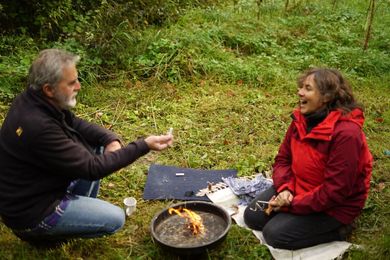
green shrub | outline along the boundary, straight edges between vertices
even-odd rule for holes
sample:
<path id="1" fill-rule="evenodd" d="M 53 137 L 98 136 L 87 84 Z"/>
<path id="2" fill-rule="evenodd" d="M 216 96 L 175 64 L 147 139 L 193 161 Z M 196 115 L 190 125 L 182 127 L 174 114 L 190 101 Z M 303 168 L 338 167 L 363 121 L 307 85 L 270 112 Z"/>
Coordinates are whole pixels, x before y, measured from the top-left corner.
<path id="1" fill-rule="evenodd" d="M 25 0 L 19 1 L 5 1 L 0 2 L 0 23 L 2 26 L 0 29 L 0 34 L 27 34 L 31 36 L 45 38 L 52 40 L 56 40 L 62 37 L 73 36 L 77 35 L 81 38 L 86 36 L 90 38 L 101 34 L 98 39 L 104 40 L 104 34 L 109 32 L 124 20 L 133 28 L 143 28 L 147 25 L 160 25 L 167 21 L 173 21 L 179 17 L 187 8 L 191 8 L 197 6 L 206 6 L 219 1 L 215 0 L 172 0 L 168 1 L 162 0 L 154 0 L 146 1 L 138 0 L 134 1 L 120 0 L 93 0 L 89 1 L 75 0 L 53 0 L 51 1 Z"/>

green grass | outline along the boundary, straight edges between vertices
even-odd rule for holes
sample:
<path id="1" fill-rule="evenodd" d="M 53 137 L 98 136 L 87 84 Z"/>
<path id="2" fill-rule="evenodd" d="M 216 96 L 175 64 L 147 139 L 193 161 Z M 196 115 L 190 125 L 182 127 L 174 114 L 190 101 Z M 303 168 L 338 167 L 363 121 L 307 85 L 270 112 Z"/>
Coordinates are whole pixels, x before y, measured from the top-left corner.
<path id="1" fill-rule="evenodd" d="M 257 18 L 257 8 L 252 1 L 240 1 L 235 7 L 229 4 L 225 7 L 193 10 L 174 23 L 161 28 L 151 27 L 141 32 L 129 31 L 125 28 L 118 28 L 111 41 L 94 49 L 84 42 L 68 39 L 52 44 L 21 37 L 1 37 L 0 42 L 0 122 L 2 122 L 10 102 L 16 91 L 22 89 L 29 63 L 39 49 L 53 46 L 62 47 L 80 53 L 83 57 L 79 69 L 84 82 L 75 114 L 112 129 L 129 142 L 140 136 L 166 132 L 170 127 L 174 127 L 175 143 L 173 148 L 161 153 L 152 152 L 131 165 L 103 180 L 100 197 L 120 206 L 124 197 L 133 196 L 138 199 L 138 211 L 127 220 L 124 228 L 113 236 L 96 239 L 71 241 L 56 249 L 46 250 L 36 249 L 19 240 L 4 226 L 0 224 L 0 259 L 174 259 L 178 257 L 164 252 L 152 241 L 149 229 L 150 221 L 156 213 L 169 205 L 172 201 L 143 201 L 142 197 L 148 166 L 152 163 L 207 169 L 236 168 L 241 177 L 269 170 L 290 121 L 289 115 L 297 101 L 295 80 L 300 72 L 310 66 L 326 66 L 338 68 L 350 79 L 356 96 L 366 109 L 365 131 L 375 160 L 370 196 L 350 241 L 363 246 L 365 250 L 354 250 L 345 255 L 343 259 L 388 259 L 390 254 L 389 200 L 390 158 L 383 153 L 390 148 L 390 30 L 389 2 L 380 1 L 373 27 L 373 35 L 367 52 L 362 51 L 367 1 L 338 1 L 338 9 L 332 10 L 330 1 L 297 1 L 285 14 L 283 1 L 264 2 Z M 208 259 L 271 259 L 269 252 L 249 231 L 233 225 L 225 242 L 207 254 Z"/>

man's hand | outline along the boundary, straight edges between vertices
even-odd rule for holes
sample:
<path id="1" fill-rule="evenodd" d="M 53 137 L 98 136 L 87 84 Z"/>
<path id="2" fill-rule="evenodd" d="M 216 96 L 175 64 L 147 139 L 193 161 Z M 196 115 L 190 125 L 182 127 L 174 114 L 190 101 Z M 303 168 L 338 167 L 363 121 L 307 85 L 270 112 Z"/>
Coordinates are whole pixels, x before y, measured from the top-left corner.
<path id="1" fill-rule="evenodd" d="M 281 206 L 282 207 L 286 207 L 290 206 L 292 199 L 293 201 L 293 196 L 291 192 L 289 190 L 285 190 L 281 192 L 276 196 L 273 196 L 271 199 L 269 204 L 272 206 L 274 212 L 275 211 L 280 211 Z"/>
<path id="2" fill-rule="evenodd" d="M 165 135 L 153 136 L 153 135 L 146 138 L 145 137 L 145 141 L 150 149 L 152 150 L 159 151 L 163 150 L 173 145 L 173 135 L 171 134 L 167 134 Z"/>
<path id="3" fill-rule="evenodd" d="M 105 146 L 105 148 L 104 153 L 113 152 L 117 150 L 122 148 L 122 147 L 119 141 L 116 140 L 112 142 Z"/>

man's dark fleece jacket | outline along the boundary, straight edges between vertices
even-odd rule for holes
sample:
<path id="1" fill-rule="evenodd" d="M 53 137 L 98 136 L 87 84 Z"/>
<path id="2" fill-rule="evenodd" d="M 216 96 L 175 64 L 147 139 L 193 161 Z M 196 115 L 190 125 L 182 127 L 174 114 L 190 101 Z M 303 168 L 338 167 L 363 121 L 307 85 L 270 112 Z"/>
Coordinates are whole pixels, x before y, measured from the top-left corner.
<path id="1" fill-rule="evenodd" d="M 149 151 L 147 144 L 142 138 L 129 144 L 122 149 L 100 155 L 95 155 L 92 147 L 104 146 L 115 140 L 120 140 L 115 134 L 97 125 L 82 120 L 67 110 L 60 111 L 45 99 L 41 93 L 29 88 L 15 99 L 1 128 L 0 141 L 0 215 L 7 226 L 16 230 L 34 227 L 46 216 L 52 212 L 64 196 L 71 181 L 80 178 L 88 180 L 98 180 L 128 165 Z"/>

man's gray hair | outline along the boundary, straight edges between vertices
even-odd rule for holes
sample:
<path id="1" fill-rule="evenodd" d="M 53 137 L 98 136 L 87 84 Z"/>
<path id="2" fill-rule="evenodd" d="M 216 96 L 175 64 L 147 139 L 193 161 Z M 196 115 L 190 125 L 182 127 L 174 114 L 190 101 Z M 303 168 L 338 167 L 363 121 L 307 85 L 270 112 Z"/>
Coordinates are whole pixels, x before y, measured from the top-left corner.
<path id="1" fill-rule="evenodd" d="M 41 90 L 45 84 L 49 84 L 51 87 L 56 88 L 63 75 L 63 68 L 72 65 L 76 65 L 80 59 L 79 56 L 63 50 L 57 49 L 45 49 L 39 53 L 38 57 L 34 60 L 29 70 L 28 82 L 28 86 L 35 90 Z"/>

